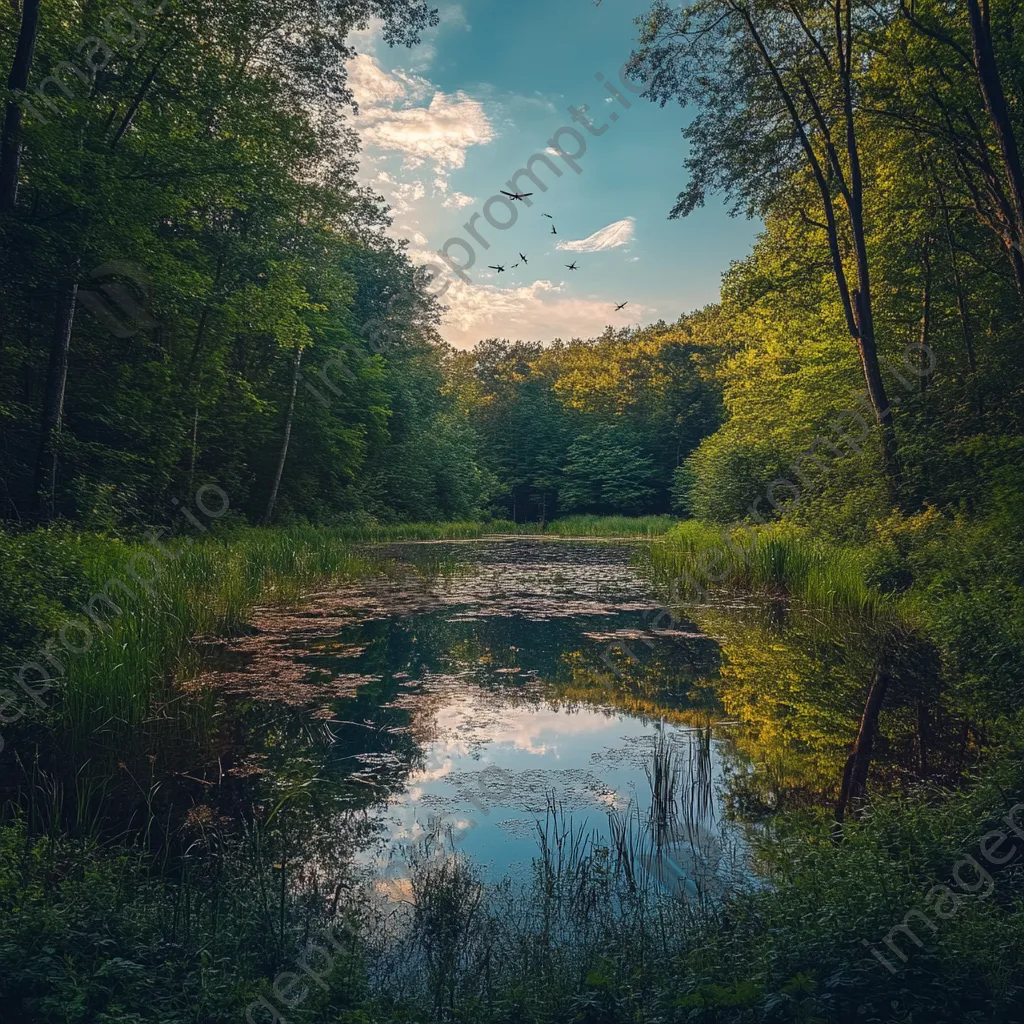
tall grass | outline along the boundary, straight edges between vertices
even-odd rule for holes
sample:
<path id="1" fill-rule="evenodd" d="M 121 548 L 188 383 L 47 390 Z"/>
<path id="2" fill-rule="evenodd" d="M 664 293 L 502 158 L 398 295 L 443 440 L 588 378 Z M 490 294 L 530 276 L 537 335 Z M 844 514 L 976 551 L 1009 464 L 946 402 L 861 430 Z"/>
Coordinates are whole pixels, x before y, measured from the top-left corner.
<path id="1" fill-rule="evenodd" d="M 33 719 L 55 707 L 70 738 L 107 732 L 117 736 L 130 733 L 157 714 L 167 717 L 167 703 L 180 698 L 174 682 L 194 671 L 198 661 L 194 638 L 229 635 L 243 629 L 258 604 L 297 604 L 315 585 L 355 578 L 383 569 L 386 555 L 372 546 L 405 541 L 456 540 L 540 532 L 540 525 L 495 521 L 328 527 L 299 526 L 272 530 L 248 528 L 223 537 L 180 537 L 163 540 L 165 556 L 151 543 L 134 543 L 89 535 L 39 534 L 40 543 L 51 546 L 76 570 L 76 597 L 66 602 L 64 619 L 57 618 L 56 633 L 63 624 L 65 644 L 55 639 L 47 646 L 54 659 L 28 678 L 34 685 L 45 671 L 54 680 L 61 699 L 44 689 L 32 712 Z M 670 517 L 575 517 L 549 525 L 549 531 L 560 536 L 652 536 L 668 527 Z M 30 662 L 43 662 L 36 649 L 27 646 L 20 655 Z"/>
<path id="2" fill-rule="evenodd" d="M 764 595 L 786 595 L 828 613 L 844 612 L 867 618 L 882 618 L 909 613 L 908 603 L 876 589 L 865 581 L 865 559 L 863 551 L 814 539 L 790 527 L 776 525 L 728 529 L 693 521 L 679 523 L 651 548 L 651 560 L 662 583 L 671 587 L 673 596 L 683 599 L 704 595 L 717 589 Z"/>
<path id="3" fill-rule="evenodd" d="M 677 521 L 674 517 L 667 515 L 633 517 L 619 516 L 575 515 L 557 519 L 547 524 L 545 532 L 559 536 L 574 537 L 640 537 L 649 538 L 664 535 Z"/>
<path id="4" fill-rule="evenodd" d="M 43 688 L 32 718 L 54 708 L 69 739 L 110 733 L 122 738 L 158 714 L 166 715 L 166 704 L 180 697 L 174 681 L 193 672 L 198 662 L 194 639 L 229 635 L 243 628 L 259 604 L 294 605 L 313 587 L 327 582 L 357 578 L 386 567 L 385 557 L 364 545 L 396 541 L 477 537 L 512 528 L 514 524 L 446 523 L 327 528 L 244 529 L 226 538 L 173 538 L 162 541 L 166 556 L 150 543 L 133 543 L 87 535 L 61 540 L 78 572 L 77 599 L 66 604 L 62 640 L 53 637 L 45 646 L 55 659 L 41 667 L 54 679 L 60 699 Z M 37 648 L 27 647 L 22 654 L 27 662 L 45 662 Z M 27 681 L 36 686 L 41 672 L 31 671 Z"/>
<path id="5" fill-rule="evenodd" d="M 540 530 L 539 524 L 517 523 L 507 520 L 490 520 L 483 522 L 462 522 L 420 523 L 333 528 L 327 531 L 339 539 L 355 542 L 371 542 L 380 543 L 422 540 L 452 540 L 481 538 L 494 535 L 534 533 Z M 307 528 L 316 530 L 321 528 Z"/>

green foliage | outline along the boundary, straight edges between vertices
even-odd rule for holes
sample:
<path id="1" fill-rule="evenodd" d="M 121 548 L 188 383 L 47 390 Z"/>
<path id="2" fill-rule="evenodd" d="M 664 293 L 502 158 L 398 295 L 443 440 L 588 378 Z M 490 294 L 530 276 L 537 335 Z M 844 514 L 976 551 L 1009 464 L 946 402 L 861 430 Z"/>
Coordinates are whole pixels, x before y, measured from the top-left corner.
<path id="1" fill-rule="evenodd" d="M 546 348 L 521 342 L 482 341 L 471 352 L 454 355 L 449 363 L 449 386 L 480 436 L 479 457 L 497 480 L 492 500 L 502 515 L 543 521 L 571 510 L 607 514 L 667 513 L 675 468 L 720 421 L 720 402 L 709 370 L 716 358 L 703 333 L 712 317 L 706 312 L 682 318 L 676 325 L 657 324 L 643 330 L 612 332 L 590 341 L 556 342 Z"/>
<path id="2" fill-rule="evenodd" d="M 635 514 L 650 506 L 655 492 L 651 484 L 654 473 L 652 461 L 643 455 L 639 447 L 612 425 L 602 425 L 592 433 L 581 435 L 569 447 L 564 471 L 564 482 L 559 490 L 560 504 L 568 511 L 596 514 L 620 513 Z"/>
<path id="3" fill-rule="evenodd" d="M 57 515 L 91 530 L 126 531 L 171 518 L 171 499 L 214 480 L 251 521 L 263 520 L 286 434 L 290 440 L 275 513 L 281 521 L 343 522 L 369 510 L 383 519 L 466 518 L 484 501 L 470 447 L 440 393 L 437 304 L 422 288 L 402 247 L 382 234 L 387 212 L 355 182 L 357 140 L 346 115 L 348 32 L 376 18 L 389 42 L 411 44 L 438 16 L 421 0 L 363 0 L 347 5 L 242 2 L 212 19 L 201 1 L 138 6 L 137 21 L 111 0 L 42 8 L 23 129 L 19 202 L 0 216 L 4 238 L 0 360 L 13 370 L 0 384 L 6 518 L 20 522 Z M 410 513 L 407 487 L 373 479 L 372 469 L 392 458 L 418 468 L 427 507 Z M 80 287 L 70 330 L 66 381 L 59 379 L 60 313 L 70 299 L 69 281 Z M 20 27 L 20 8 L 5 8 L 1 58 L 9 67 Z M 40 427 L 48 391 L 64 396 L 53 437 Z M 435 441 L 426 458 L 408 448 L 416 435 Z M 372 323 L 387 321 L 387 344 L 378 344 Z M 32 90 L 52 73 L 44 104 Z M 90 73 L 81 69 L 90 55 L 104 64 Z M 260 51 L 259 70 L 245 57 Z M 450 494 L 452 481 L 470 481 Z M 297 354 L 305 369 L 294 377 Z"/>
<path id="4" fill-rule="evenodd" d="M 17 654 L 55 629 L 60 623 L 63 610 L 74 600 L 85 596 L 84 575 L 75 538 L 56 530 L 14 535 L 0 531 L 0 660 L 6 665 L 14 661 Z"/>
<path id="5" fill-rule="evenodd" d="M 864 551 L 815 539 L 800 528 L 782 524 L 765 527 L 743 527 L 726 530 L 695 521 L 686 521 L 674 527 L 652 547 L 652 561 L 674 596 L 684 599 L 707 595 L 717 587 L 764 594 L 786 594 L 823 611 L 833 613 L 842 612 L 869 618 L 906 614 L 897 601 L 867 583 L 867 559 Z"/>
<path id="6" fill-rule="evenodd" d="M 568 537 L 654 537 L 663 535 L 677 521 L 669 515 L 636 517 L 614 516 L 595 516 L 579 515 L 562 517 L 548 524 L 545 533 Z"/>

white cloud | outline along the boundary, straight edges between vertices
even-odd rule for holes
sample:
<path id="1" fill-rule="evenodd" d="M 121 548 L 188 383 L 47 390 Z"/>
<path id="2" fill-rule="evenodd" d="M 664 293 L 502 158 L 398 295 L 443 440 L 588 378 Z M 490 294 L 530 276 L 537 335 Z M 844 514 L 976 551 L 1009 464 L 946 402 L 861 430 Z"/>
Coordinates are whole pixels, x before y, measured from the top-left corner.
<path id="1" fill-rule="evenodd" d="M 569 296 L 565 282 L 542 280 L 502 288 L 488 283 L 468 285 L 454 278 L 445 278 L 452 283 L 440 300 L 448 309 L 442 327 L 442 335 L 456 347 L 466 348 L 487 337 L 548 341 L 556 337 L 565 338 L 598 336 L 608 325 L 625 326 L 641 318 L 644 307 L 632 304 L 624 310 L 615 313 L 613 301 Z M 438 263 L 436 254 L 421 253 L 426 262 Z"/>
<path id="2" fill-rule="evenodd" d="M 498 136 L 498 124 L 489 113 L 488 88 L 481 85 L 482 92 L 445 94 L 423 75 L 435 52 L 432 43 L 440 29 L 428 30 L 421 45 L 398 68 L 392 62 L 396 55 L 381 45 L 383 23 L 373 18 L 367 29 L 351 37 L 359 53 L 348 62 L 349 82 L 360 113 L 354 125 L 362 143 L 360 179 L 383 195 L 395 218 L 388 231 L 392 236 L 410 238 L 416 246 L 424 246 L 438 219 L 451 218 L 450 212 L 474 204 L 475 198 L 452 188 L 448 176 L 465 166 L 469 147 L 488 144 Z M 471 30 L 461 7 L 456 3 L 441 6 L 442 28 L 467 32 Z"/>
<path id="3" fill-rule="evenodd" d="M 475 202 L 474 198 L 463 193 L 459 192 L 455 192 L 442 201 L 443 206 L 450 209 L 460 209 L 473 204 Z"/>
<path id="4" fill-rule="evenodd" d="M 368 112 L 361 133 L 364 144 L 384 150 L 403 153 L 407 166 L 419 166 L 428 158 L 442 168 L 460 168 L 464 166 L 466 152 L 470 146 L 487 144 L 496 137 L 481 104 L 461 91 L 452 96 L 439 92 L 435 93 L 428 107 L 412 107 L 394 111 L 375 109 Z"/>
<path id="5" fill-rule="evenodd" d="M 433 95 L 435 90 L 432 84 L 425 78 L 401 69 L 385 70 L 376 57 L 368 53 L 359 53 L 347 63 L 348 80 L 362 117 L 371 119 L 381 116 L 381 111 L 390 111 L 398 105 L 407 105 L 421 102 Z"/>
<path id="6" fill-rule="evenodd" d="M 635 220 L 632 216 L 613 223 L 601 229 L 585 239 L 559 242 L 557 248 L 565 251 L 589 253 L 610 250 L 627 244 L 633 239 Z"/>
<path id="7" fill-rule="evenodd" d="M 435 90 L 434 86 L 424 77 L 398 69 L 391 74 L 402 83 L 406 90 L 407 98 L 411 101 L 419 102 L 431 96 Z"/>
<path id="8" fill-rule="evenodd" d="M 405 183 L 397 183 L 392 186 L 392 204 L 396 213 L 408 213 L 412 208 L 412 204 L 418 200 L 424 198 L 426 190 L 424 184 L 418 180 Z"/>
<path id="9" fill-rule="evenodd" d="M 374 57 L 365 53 L 360 53 L 348 63 L 349 83 L 356 100 L 361 108 L 393 103 L 407 96 L 407 85 L 396 76 L 384 71 Z"/>
<path id="10" fill-rule="evenodd" d="M 440 14 L 442 27 L 455 28 L 467 31 L 471 31 L 471 27 L 465 15 L 463 8 L 458 3 L 441 8 Z"/>

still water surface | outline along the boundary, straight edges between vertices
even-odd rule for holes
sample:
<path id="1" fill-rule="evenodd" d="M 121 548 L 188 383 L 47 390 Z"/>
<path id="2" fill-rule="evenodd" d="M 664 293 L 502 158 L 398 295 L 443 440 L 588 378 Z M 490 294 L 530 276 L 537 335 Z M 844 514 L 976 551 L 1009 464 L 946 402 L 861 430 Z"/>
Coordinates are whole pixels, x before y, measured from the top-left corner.
<path id="1" fill-rule="evenodd" d="M 665 616 L 638 544 L 517 539 L 504 541 L 404 544 L 376 549 L 383 572 L 359 583 L 312 596 L 301 612 L 264 611 L 256 617 L 253 633 L 221 649 L 202 683 L 215 687 L 223 704 L 219 778 L 243 800 L 272 801 L 301 787 L 321 832 L 342 835 L 347 858 L 378 876 L 380 890 L 401 892 L 409 856 L 425 845 L 464 852 L 490 880 L 523 874 L 537 854 L 539 836 L 583 832 L 611 850 L 627 850 L 661 885 L 690 892 L 750 877 L 750 832 L 781 806 L 828 805 L 840 780 L 874 658 L 870 644 L 822 623 L 798 623 L 782 609 L 726 604 L 691 610 L 692 620 Z M 902 725 L 898 691 L 892 728 L 877 743 L 880 776 L 898 780 L 917 756 L 912 723 Z"/>

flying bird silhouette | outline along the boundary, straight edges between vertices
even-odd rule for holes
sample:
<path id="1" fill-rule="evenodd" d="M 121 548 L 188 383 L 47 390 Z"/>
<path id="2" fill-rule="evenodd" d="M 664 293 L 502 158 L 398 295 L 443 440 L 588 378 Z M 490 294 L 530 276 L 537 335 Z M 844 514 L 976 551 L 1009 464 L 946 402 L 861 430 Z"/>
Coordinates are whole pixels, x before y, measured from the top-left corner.
<path id="1" fill-rule="evenodd" d="M 578 267 L 575 260 L 573 263 L 569 265 L 565 265 L 569 270 L 573 271 L 578 269 Z"/>
<path id="2" fill-rule="evenodd" d="M 528 265 L 528 261 L 526 257 L 520 251 L 519 255 L 523 264 Z"/>
<path id="3" fill-rule="evenodd" d="M 499 190 L 504 195 L 514 201 L 523 201 L 527 198 L 533 195 L 533 193 L 515 193 Z"/>
<path id="4" fill-rule="evenodd" d="M 489 265 L 489 269 L 493 269 L 498 273 L 504 272 L 506 267 L 502 266 L 497 266 Z"/>
<path id="5" fill-rule="evenodd" d="M 619 311 L 623 309 L 627 304 L 628 306 L 628 301 L 623 303 L 615 306 L 615 311 Z"/>

